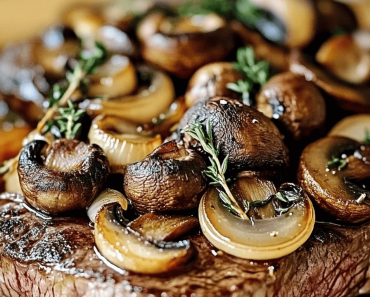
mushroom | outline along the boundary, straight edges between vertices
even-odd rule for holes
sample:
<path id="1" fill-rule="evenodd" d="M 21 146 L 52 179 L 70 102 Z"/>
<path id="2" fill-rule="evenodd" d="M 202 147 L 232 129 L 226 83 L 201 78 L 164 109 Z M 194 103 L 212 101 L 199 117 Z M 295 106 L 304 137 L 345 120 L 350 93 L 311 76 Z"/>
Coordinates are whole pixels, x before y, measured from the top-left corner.
<path id="1" fill-rule="evenodd" d="M 369 194 L 368 183 L 367 181 L 370 177 L 370 167 L 368 159 L 370 155 L 370 148 L 351 139 L 338 136 L 329 136 L 321 139 L 311 144 L 305 148 L 301 156 L 298 171 L 298 179 L 299 183 L 312 199 L 317 203 L 319 207 L 341 220 L 350 223 L 360 223 L 370 218 L 370 202 L 366 201 Z"/>
<path id="2" fill-rule="evenodd" d="M 274 76 L 263 86 L 256 98 L 256 108 L 266 116 L 276 121 L 277 125 L 282 127 L 282 132 L 295 141 L 306 139 L 312 135 L 316 136 L 322 134 L 326 116 L 326 109 L 325 100 L 316 86 L 302 77 L 289 72 L 285 72 Z"/>
<path id="3" fill-rule="evenodd" d="M 329 131 L 328 136 L 340 136 L 350 138 L 355 140 L 359 142 L 364 142 L 368 139 L 370 135 L 368 135 L 370 131 L 370 114 L 355 114 L 357 115 L 348 116 L 344 118 L 340 121 Z"/>
<path id="4" fill-rule="evenodd" d="M 315 34 L 316 19 L 314 6 L 311 1 L 305 0 L 250 0 L 260 11 L 259 17 L 254 24 L 254 27 L 266 38 L 272 42 L 292 48 L 303 47 L 307 45 L 311 41 Z M 248 24 L 250 23 L 250 19 L 245 17 L 244 15 L 248 16 L 250 6 L 244 5 L 243 1 L 236 1 L 236 12 L 238 19 Z M 297 27 L 297 23 L 301 24 Z"/>
<path id="5" fill-rule="evenodd" d="M 145 65 L 138 67 L 139 77 L 142 81 L 139 85 L 138 91 L 134 94 L 125 96 L 111 97 L 100 99 L 96 99 L 88 101 L 87 111 L 93 116 L 103 114 L 117 117 L 139 124 L 150 123 L 152 119 L 157 117 L 169 108 L 175 96 L 175 92 L 173 83 L 171 79 L 168 75 L 161 71 L 156 70 L 151 67 Z"/>
<path id="6" fill-rule="evenodd" d="M 256 260 L 265 260 L 276 259 L 287 255 L 291 253 L 301 246 L 309 237 L 312 233 L 315 221 L 315 212 L 312 204 L 303 191 L 297 186 L 290 184 L 283 184 L 279 190 L 298 201 L 292 205 L 288 212 L 279 216 L 255 220 L 253 225 L 249 220 L 244 220 L 234 215 L 223 206 L 219 198 L 219 194 L 216 188 L 212 187 L 206 192 L 202 198 L 199 209 L 199 220 L 202 231 L 206 238 L 217 248 L 227 253 L 240 258 Z M 254 191 L 245 186 L 246 191 L 253 195 Z M 266 189 L 262 189 L 257 192 L 269 192 L 269 187 Z"/>
<path id="7" fill-rule="evenodd" d="M 112 173 L 123 173 L 127 164 L 129 164 L 140 161 L 162 143 L 162 140 L 160 135 L 151 134 L 150 132 L 141 132 L 138 126 L 119 118 L 108 116 L 100 115 L 93 120 L 88 136 L 90 143 L 99 145 L 103 150 L 109 161 L 110 167 Z"/>
<path id="8" fill-rule="evenodd" d="M 32 45 L 31 53 L 33 61 L 44 69 L 47 75 L 58 78 L 62 77 L 64 73 L 65 67 L 69 58 L 74 58 L 80 51 L 80 43 L 73 31 L 68 28 L 61 26 L 55 26 L 43 33 L 41 37 L 37 38 L 31 43 Z"/>
<path id="9" fill-rule="evenodd" d="M 104 64 L 97 68 L 96 72 L 88 77 L 90 82 L 89 87 L 87 91 L 87 95 L 93 97 L 108 96 L 112 97 L 119 96 L 123 96 L 131 94 L 136 90 L 138 82 L 135 68 L 133 64 L 128 57 L 121 55 L 112 55 Z"/>
<path id="10" fill-rule="evenodd" d="M 95 223 L 94 228 L 95 242 L 101 254 L 112 263 L 121 268 L 130 270 L 138 273 L 155 274 L 168 272 L 180 268 L 189 261 L 195 252 L 194 248 L 189 240 L 182 240 L 175 242 L 158 241 L 154 244 L 147 241 L 142 237 L 131 230 L 127 225 L 129 221 L 127 217 L 127 199 L 120 193 L 113 190 L 107 189 L 94 201 L 88 211 L 90 219 Z"/>
<path id="11" fill-rule="evenodd" d="M 186 17 L 168 17 L 163 13 L 157 12 L 146 16 L 139 24 L 137 28 L 137 36 L 142 46 L 141 49 L 142 55 L 145 60 L 181 78 L 188 78 L 198 68 L 206 64 L 222 60 L 231 52 L 235 45 L 235 38 L 233 33 L 224 20 L 215 14 L 190 16 Z"/>
<path id="12" fill-rule="evenodd" d="M 163 144 L 155 150 L 143 160 L 127 166 L 124 178 L 124 191 L 136 210 L 141 213 L 150 212 L 163 212 L 184 210 L 196 208 L 206 187 L 206 180 L 201 172 L 207 167 L 201 156 L 194 151 L 178 145 L 174 140 Z"/>
<path id="13" fill-rule="evenodd" d="M 287 169 L 289 162 L 288 151 L 283 141 L 283 137 L 271 120 L 258 111 L 241 103 L 240 101 L 223 97 L 215 97 L 206 102 L 201 102 L 194 105 L 188 110 L 178 126 L 178 134 L 187 148 L 195 148 L 201 150 L 200 143 L 192 138 L 186 133 L 186 129 L 197 121 L 204 125 L 208 119 L 211 125 L 214 138 L 215 147 L 219 147 L 220 158 L 222 159 L 229 155 L 229 170 L 277 171 Z"/>
<path id="14" fill-rule="evenodd" d="M 18 174 L 22 191 L 27 202 L 40 211 L 52 215 L 56 215 L 71 211 L 83 209 L 90 203 L 101 190 L 103 185 L 109 174 L 109 165 L 108 161 L 100 147 L 94 144 L 88 145 L 80 141 L 63 139 L 53 142 L 51 146 L 47 148 L 47 142 L 40 140 L 36 140 L 31 142 L 24 147 L 20 154 L 18 168 Z"/>
<path id="15" fill-rule="evenodd" d="M 171 215 L 167 215 L 152 213 L 148 213 L 143 215 L 142 215 L 129 223 L 127 227 L 135 233 L 139 235 L 149 242 L 170 241 L 176 240 L 180 238 L 185 234 L 192 230 L 200 224 L 197 218 L 191 216 Z"/>
<path id="16" fill-rule="evenodd" d="M 362 112 L 370 112 L 370 87 L 366 85 L 357 85 L 355 86 L 344 81 L 337 79 L 333 76 L 327 73 L 322 69 L 308 60 L 303 53 L 297 51 L 293 51 L 290 58 L 290 71 L 294 73 L 305 77 L 307 81 L 311 81 L 314 83 L 326 93 L 335 99 L 340 107 L 351 111 Z"/>
<path id="17" fill-rule="evenodd" d="M 334 36 L 322 44 L 316 55 L 316 61 L 338 78 L 347 82 L 355 84 L 360 84 L 370 82 L 370 53 L 360 47 L 351 35 L 344 34 L 340 35 Z"/>
<path id="18" fill-rule="evenodd" d="M 365 0 L 335 0 L 335 1 L 344 3 L 345 4 L 349 6 L 355 15 L 360 28 L 363 29 L 369 29 L 370 27 L 370 20 L 369 16 L 370 12 L 370 5 L 369 1 Z"/>
<path id="19" fill-rule="evenodd" d="M 190 107 L 196 103 L 204 101 L 216 96 L 223 96 L 236 99 L 239 99 L 240 95 L 226 87 L 228 83 L 234 83 L 240 80 L 244 79 L 244 77 L 241 73 L 234 69 L 233 64 L 229 62 L 214 62 L 206 65 L 197 70 L 191 78 L 189 82 L 185 96 L 187 107 Z"/>

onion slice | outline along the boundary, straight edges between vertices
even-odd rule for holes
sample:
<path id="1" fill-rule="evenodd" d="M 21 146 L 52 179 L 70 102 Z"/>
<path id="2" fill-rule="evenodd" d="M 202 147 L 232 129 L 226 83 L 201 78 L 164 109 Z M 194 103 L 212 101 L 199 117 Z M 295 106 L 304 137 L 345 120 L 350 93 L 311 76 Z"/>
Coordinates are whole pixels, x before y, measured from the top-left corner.
<path id="1" fill-rule="evenodd" d="M 97 97 L 102 96 L 122 96 L 127 95 L 132 93 L 136 90 L 137 86 L 137 79 L 135 67 L 128 57 L 121 55 L 113 55 L 110 59 L 97 69 L 97 72 L 89 77 L 91 83 L 88 89 L 88 96 L 93 96 Z"/>
<path id="2" fill-rule="evenodd" d="M 135 94 L 127 96 L 122 96 L 115 98 L 92 100 L 87 108 L 91 114 L 104 114 L 119 117 L 139 124 L 150 123 L 154 117 L 155 118 L 168 109 L 175 97 L 175 92 L 173 83 L 170 77 L 162 71 L 155 70 L 147 66 L 142 66 L 138 68 L 138 70 L 141 76 L 150 77 L 149 86 L 145 88 L 139 88 L 139 91 Z"/>
<path id="3" fill-rule="evenodd" d="M 94 201 L 88 211 L 88 215 L 95 223 L 94 227 L 95 241 L 100 253 L 109 261 L 120 268 L 127 269 L 139 273 L 154 274 L 167 272 L 179 267 L 190 259 L 194 253 L 194 249 L 188 240 L 176 242 L 159 242 L 155 245 L 147 242 L 127 229 L 125 225 L 128 220 L 122 215 L 124 215 L 115 202 L 119 203 L 123 206 L 123 210 L 127 208 L 127 200 L 121 193 L 111 190 L 106 190 Z"/>
<path id="4" fill-rule="evenodd" d="M 359 142 L 364 142 L 367 135 L 367 131 L 370 131 L 370 114 L 357 114 L 350 116 L 346 117 L 340 121 L 332 128 L 328 134 L 328 136 L 341 136 L 353 139 Z"/>
<path id="5" fill-rule="evenodd" d="M 97 144 L 102 148 L 110 163 L 111 172 L 116 173 L 122 173 L 126 165 L 142 160 L 147 155 L 162 143 L 161 135 L 151 135 L 150 133 L 138 132 L 138 126 L 119 118 L 107 116 L 99 116 L 93 120 L 88 137 L 91 143 Z"/>
<path id="6" fill-rule="evenodd" d="M 231 214 L 220 202 L 216 188 L 212 187 L 206 192 L 201 201 L 199 209 L 199 219 L 202 230 L 207 239 L 215 246 L 227 253 L 241 258 L 257 260 L 267 260 L 280 258 L 293 252 L 305 242 L 309 237 L 313 230 L 315 219 L 315 213 L 311 202 L 306 197 L 300 202 L 291 208 L 289 212 L 281 216 L 268 219 L 256 220 L 254 225 Z"/>
<path id="7" fill-rule="evenodd" d="M 98 197 L 94 200 L 87 210 L 87 214 L 89 218 L 92 222 L 95 222 L 96 217 L 99 212 L 104 206 L 116 203 L 119 203 L 123 210 L 127 210 L 128 204 L 127 200 L 126 199 L 123 194 L 115 190 L 111 189 L 106 189 L 100 193 Z"/>

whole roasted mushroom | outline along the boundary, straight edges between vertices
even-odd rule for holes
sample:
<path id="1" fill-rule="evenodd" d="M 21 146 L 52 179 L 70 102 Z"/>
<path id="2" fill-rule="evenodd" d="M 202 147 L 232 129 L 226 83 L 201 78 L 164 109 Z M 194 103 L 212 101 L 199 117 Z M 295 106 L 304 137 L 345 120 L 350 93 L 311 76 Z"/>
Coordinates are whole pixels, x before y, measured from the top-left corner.
<path id="1" fill-rule="evenodd" d="M 47 142 L 39 140 L 32 141 L 24 147 L 20 154 L 18 166 L 18 174 L 22 191 L 27 202 L 40 211 L 51 215 L 55 215 L 71 211 L 83 209 L 90 203 L 101 190 L 103 185 L 109 174 L 109 165 L 108 161 L 100 147 L 94 144 L 88 145 L 82 142 L 75 140 L 62 139 L 53 142 L 51 146 L 47 148 Z"/>
<path id="2" fill-rule="evenodd" d="M 197 70 L 191 78 L 189 82 L 185 96 L 187 106 L 189 107 L 196 103 L 207 100 L 216 96 L 223 96 L 231 98 L 238 99 L 241 95 L 226 87 L 228 83 L 234 83 L 245 78 L 243 74 L 234 69 L 233 64 L 229 62 L 214 62 L 206 65 Z"/>
<path id="3" fill-rule="evenodd" d="M 224 97 L 215 97 L 206 102 L 201 102 L 194 105 L 187 111 L 180 123 L 178 129 L 178 133 L 186 148 L 194 148 L 198 149 L 202 152 L 200 143 L 189 136 L 186 132 L 190 124 L 194 124 L 198 121 L 204 125 L 209 119 L 214 139 L 215 148 L 219 146 L 220 159 L 225 158 L 228 154 L 229 158 L 228 167 L 230 170 L 275 171 L 287 169 L 289 162 L 288 150 L 284 144 L 282 135 L 272 121 L 260 112 L 252 108 L 241 103 L 240 101 Z"/>
<path id="4" fill-rule="evenodd" d="M 222 60 L 231 52 L 235 45 L 235 37 L 233 32 L 228 26 L 225 20 L 214 14 L 199 16 L 201 15 L 178 18 L 169 17 L 162 13 L 157 12 L 149 15 L 142 20 L 137 29 L 137 35 L 142 46 L 141 51 L 144 59 L 181 78 L 187 78 L 197 69 L 206 64 Z"/>
<path id="5" fill-rule="evenodd" d="M 286 72 L 273 76 L 262 88 L 256 99 L 256 108 L 266 116 L 275 120 L 278 126 L 281 126 L 283 134 L 295 141 L 299 141 L 313 135 L 320 135 L 323 131 L 326 115 L 326 107 L 324 99 L 317 87 L 311 82 L 300 76 L 294 74 L 290 72 Z"/>
<path id="6" fill-rule="evenodd" d="M 194 151 L 177 145 L 175 141 L 171 141 L 163 144 L 155 150 L 143 160 L 127 166 L 124 178 L 124 190 L 126 195 L 132 202 L 136 210 L 142 213 L 147 212 L 162 212 L 184 210 L 196 208 L 206 187 L 206 180 L 201 172 L 207 167 L 201 156 Z"/>
<path id="7" fill-rule="evenodd" d="M 370 153 L 370 147 L 361 144 L 354 140 L 348 138 L 337 136 L 329 136 L 321 139 L 307 146 L 303 152 L 300 161 L 298 172 L 298 180 L 301 186 L 316 203 L 324 210 L 343 221 L 351 223 L 359 223 L 368 220 L 370 216 L 369 188 L 368 181 L 370 177 L 370 165 L 369 161 Z"/>

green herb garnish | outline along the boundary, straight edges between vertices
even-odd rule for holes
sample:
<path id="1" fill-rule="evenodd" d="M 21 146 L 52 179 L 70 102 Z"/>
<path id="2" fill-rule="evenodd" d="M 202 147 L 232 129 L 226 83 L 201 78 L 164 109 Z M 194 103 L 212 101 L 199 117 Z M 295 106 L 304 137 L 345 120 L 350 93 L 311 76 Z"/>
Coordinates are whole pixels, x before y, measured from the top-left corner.
<path id="1" fill-rule="evenodd" d="M 370 145 L 370 131 L 367 129 L 365 129 L 365 134 L 364 143 L 368 145 Z"/>
<path id="2" fill-rule="evenodd" d="M 99 42 L 95 42 L 94 50 L 85 50 L 80 53 L 80 58 L 72 72 L 68 73 L 67 77 L 69 84 L 67 88 L 63 88 L 59 86 L 54 86 L 52 92 L 51 96 L 49 98 L 49 109 L 43 118 L 38 124 L 36 131 L 40 133 L 45 132 L 44 129 L 45 125 L 52 119 L 59 106 L 65 106 L 73 93 L 80 85 L 81 81 L 88 75 L 94 73 L 97 67 L 104 63 L 107 58 L 107 52 L 103 44 Z"/>
<path id="3" fill-rule="evenodd" d="M 178 9 L 178 13 L 180 17 L 195 15 L 204 15 L 212 13 L 215 13 L 221 16 L 226 17 L 231 17 L 233 12 L 235 9 L 235 3 L 228 0 L 201 0 L 197 2 L 193 1 L 189 1 L 182 4 Z"/>
<path id="4" fill-rule="evenodd" d="M 227 84 L 227 88 L 242 94 L 242 98 L 246 105 L 251 105 L 250 98 L 250 93 L 253 88 L 259 88 L 266 83 L 269 78 L 269 64 L 265 61 L 255 61 L 254 51 L 252 47 L 244 47 L 238 49 L 237 54 L 237 62 L 234 63 L 234 69 L 240 72 L 245 76 L 245 80 L 240 80 L 235 83 L 231 83 Z"/>
<path id="5" fill-rule="evenodd" d="M 327 168 L 330 169 L 337 167 L 337 168 L 339 171 L 343 169 L 347 166 L 348 163 L 346 159 L 343 159 L 337 158 L 333 156 L 331 162 L 330 160 L 327 164 Z"/>
<path id="6" fill-rule="evenodd" d="M 234 14 L 236 18 L 249 26 L 253 28 L 255 28 L 257 23 L 261 18 L 263 14 L 262 10 L 257 7 L 254 3 L 249 0 L 237 0 L 235 3 L 235 7 Z"/>
<path id="7" fill-rule="evenodd" d="M 212 164 L 204 172 L 207 177 L 211 180 L 210 184 L 217 186 L 222 188 L 223 190 L 219 189 L 219 196 L 224 205 L 233 213 L 244 219 L 249 220 L 248 216 L 246 214 L 239 206 L 232 194 L 227 184 L 228 180 L 225 179 L 225 175 L 227 168 L 228 156 L 223 160 L 222 165 L 218 157 L 219 152 L 219 148 L 214 147 L 212 132 L 211 127 L 209 119 L 206 124 L 206 134 L 204 133 L 202 125 L 198 121 L 194 124 L 190 124 L 190 129 L 185 131 L 189 135 L 200 142 L 204 150 L 210 155 L 209 159 Z"/>

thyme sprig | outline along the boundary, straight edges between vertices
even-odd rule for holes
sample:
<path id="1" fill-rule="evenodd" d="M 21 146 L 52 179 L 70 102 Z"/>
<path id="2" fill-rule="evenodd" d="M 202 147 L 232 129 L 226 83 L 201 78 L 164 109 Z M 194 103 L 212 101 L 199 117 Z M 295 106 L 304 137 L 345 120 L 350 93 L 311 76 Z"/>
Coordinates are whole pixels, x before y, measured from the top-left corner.
<path id="1" fill-rule="evenodd" d="M 253 48 L 251 47 L 243 47 L 238 49 L 237 54 L 237 61 L 233 65 L 235 70 L 241 73 L 245 76 L 245 80 L 240 80 L 235 83 L 228 83 L 227 88 L 242 94 L 243 102 L 247 105 L 251 105 L 250 94 L 253 88 L 259 88 L 266 83 L 269 78 L 270 74 L 269 65 L 266 61 L 256 61 Z"/>
<path id="2" fill-rule="evenodd" d="M 204 132 L 203 127 L 198 120 L 195 124 L 190 124 L 190 129 L 185 131 L 189 135 L 200 142 L 204 150 L 210 155 L 209 159 L 212 164 L 204 172 L 207 177 L 211 180 L 210 184 L 213 185 L 218 186 L 219 196 L 224 205 L 233 213 L 246 220 L 250 220 L 246 214 L 240 207 L 233 196 L 227 184 L 228 180 L 226 180 L 225 175 L 227 168 L 229 156 L 226 156 L 222 163 L 220 161 L 218 157 L 219 151 L 219 147 L 215 149 L 213 138 L 210 122 L 209 119 L 206 124 L 206 135 Z"/>
<path id="3" fill-rule="evenodd" d="M 368 145 L 370 145 L 370 131 L 367 129 L 365 129 L 365 134 L 364 143 Z"/>
<path id="4" fill-rule="evenodd" d="M 62 108 L 58 108 L 60 116 L 56 118 L 52 121 L 51 120 L 46 123 L 46 127 L 45 133 L 51 130 L 55 126 L 59 131 L 61 138 L 71 139 L 75 138 L 75 137 L 81 126 L 79 122 L 82 117 L 86 112 L 86 111 L 75 108 L 72 102 L 69 99 L 68 103 L 68 107 Z"/>
<path id="5" fill-rule="evenodd" d="M 348 163 L 346 159 L 341 159 L 333 156 L 331 162 L 330 160 L 327 164 L 327 168 L 330 169 L 337 167 L 337 168 L 339 171 L 343 169 L 347 166 Z"/>
<path id="6" fill-rule="evenodd" d="M 38 124 L 36 130 L 38 133 L 42 133 L 46 124 L 52 119 L 54 115 L 58 110 L 59 106 L 65 106 L 73 93 L 80 85 L 81 82 L 86 76 L 95 72 L 96 68 L 105 62 L 107 58 L 107 52 L 104 45 L 99 42 L 95 42 L 94 49 L 92 50 L 83 50 L 80 55 L 80 58 L 72 72 L 68 73 L 67 77 L 69 85 L 66 89 L 60 86 L 54 86 L 51 96 L 49 98 L 49 108 L 42 120 Z"/>

